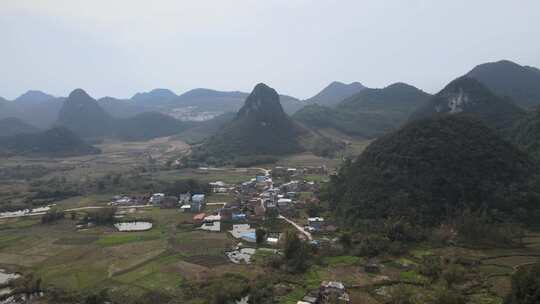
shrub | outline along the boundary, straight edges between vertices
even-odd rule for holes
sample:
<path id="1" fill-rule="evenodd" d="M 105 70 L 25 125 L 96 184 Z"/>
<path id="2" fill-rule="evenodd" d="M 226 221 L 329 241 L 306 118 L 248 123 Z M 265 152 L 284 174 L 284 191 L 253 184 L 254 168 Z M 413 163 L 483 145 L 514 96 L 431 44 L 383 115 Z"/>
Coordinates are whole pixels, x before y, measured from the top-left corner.
<path id="1" fill-rule="evenodd" d="M 540 303 L 540 265 L 537 264 L 531 267 L 527 267 L 519 268 L 517 272 L 513 275 L 511 281 L 512 285 L 511 292 L 507 298 L 504 304 L 527 304 Z"/>

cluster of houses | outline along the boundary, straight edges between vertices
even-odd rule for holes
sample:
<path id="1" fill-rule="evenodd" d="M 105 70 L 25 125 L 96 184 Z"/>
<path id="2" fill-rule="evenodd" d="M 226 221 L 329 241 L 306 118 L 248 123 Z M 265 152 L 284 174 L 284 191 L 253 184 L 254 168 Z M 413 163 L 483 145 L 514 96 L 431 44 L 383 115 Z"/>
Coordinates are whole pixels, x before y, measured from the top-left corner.
<path id="1" fill-rule="evenodd" d="M 342 282 L 332 281 L 323 281 L 320 285 L 319 289 L 310 292 L 301 300 L 296 303 L 299 304 L 333 304 L 337 303 L 342 304 L 347 304 L 351 303 L 349 295 L 346 291 L 345 287 Z"/>
<path id="2" fill-rule="evenodd" d="M 279 166 L 272 169 L 272 177 L 299 177 L 305 175 L 328 175 L 329 171 L 325 165 L 320 166 L 311 167 L 297 168 L 288 168 Z"/>
<path id="3" fill-rule="evenodd" d="M 205 194 L 192 194 L 188 193 L 180 194 L 180 197 L 172 196 L 167 196 L 163 193 L 154 193 L 150 198 L 148 202 L 152 205 L 170 209 L 175 208 L 179 208 L 180 211 L 187 212 L 200 212 L 204 208 L 205 204 Z"/>
<path id="4" fill-rule="evenodd" d="M 163 193 L 155 193 L 150 196 L 138 196 L 136 197 L 132 196 L 118 195 L 113 197 L 109 205 L 114 206 L 125 206 L 148 205 L 157 206 L 161 208 L 168 208 L 170 209 L 177 208 L 181 211 L 188 212 L 201 212 L 205 205 L 205 194 L 193 194 L 188 193 L 180 194 L 180 196 L 168 196 Z"/>

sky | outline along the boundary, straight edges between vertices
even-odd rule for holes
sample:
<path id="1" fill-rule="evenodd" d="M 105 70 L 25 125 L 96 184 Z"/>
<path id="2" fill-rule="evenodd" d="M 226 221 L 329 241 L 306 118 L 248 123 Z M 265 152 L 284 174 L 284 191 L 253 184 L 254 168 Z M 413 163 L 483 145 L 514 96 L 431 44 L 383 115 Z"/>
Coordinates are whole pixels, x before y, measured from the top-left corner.
<path id="1" fill-rule="evenodd" d="M 431 93 L 437 92 L 447 83 L 481 63 L 506 59 L 525 65 L 540 67 L 540 0 L 532 0 L 246 0 L 0 0 L 0 96 L 12 99 L 30 89 L 38 89 L 57 96 L 66 96 L 74 88 L 82 88 L 95 97 L 112 96 L 127 99 L 137 92 L 166 87 L 177 93 L 200 87 L 231 91 L 249 91 L 260 81 L 275 88 L 278 92 L 306 99 L 333 81 L 351 82 L 358 81 L 369 87 L 383 87 L 395 82 L 406 82 Z"/>

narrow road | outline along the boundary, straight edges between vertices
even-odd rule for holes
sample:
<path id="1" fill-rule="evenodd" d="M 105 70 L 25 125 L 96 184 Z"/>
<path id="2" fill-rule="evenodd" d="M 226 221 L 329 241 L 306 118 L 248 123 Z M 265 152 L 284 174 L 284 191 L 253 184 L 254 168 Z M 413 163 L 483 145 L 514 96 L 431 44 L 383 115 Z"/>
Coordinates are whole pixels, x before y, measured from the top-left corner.
<path id="1" fill-rule="evenodd" d="M 260 168 L 253 168 L 259 170 L 263 172 L 264 172 L 264 176 L 269 176 L 270 174 L 271 169 L 270 171 L 270 169 Z"/>
<path id="2" fill-rule="evenodd" d="M 100 209 L 114 207 L 112 206 L 86 206 L 88 207 L 83 207 L 68 209 L 64 210 L 65 212 L 76 211 L 85 210 L 96 209 Z M 119 209 L 123 209 L 140 208 L 155 207 L 152 205 L 132 205 L 130 206 L 115 206 Z"/>
<path id="3" fill-rule="evenodd" d="M 289 219 L 285 217 L 280 214 L 280 215 L 277 217 L 286 221 L 292 225 L 298 230 L 302 233 L 307 237 L 309 241 L 312 241 L 313 239 L 312 235 L 302 227 L 296 223 Z"/>
<path id="4" fill-rule="evenodd" d="M 206 203 L 206 205 L 210 206 L 221 205 L 225 205 L 228 203 L 224 202 L 216 202 L 212 203 Z"/>

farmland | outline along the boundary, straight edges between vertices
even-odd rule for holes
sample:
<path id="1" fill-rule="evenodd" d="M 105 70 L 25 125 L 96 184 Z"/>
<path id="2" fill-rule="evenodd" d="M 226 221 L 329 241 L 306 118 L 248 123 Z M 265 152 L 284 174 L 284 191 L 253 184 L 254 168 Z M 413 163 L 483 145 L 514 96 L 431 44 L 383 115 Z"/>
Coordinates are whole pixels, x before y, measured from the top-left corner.
<path id="1" fill-rule="evenodd" d="M 453 263 L 460 260 L 473 261 L 473 266 L 467 268 L 466 281 L 457 283 L 458 288 L 468 294 L 471 303 L 500 303 L 510 290 L 510 277 L 518 267 L 540 262 L 540 234 L 529 232 L 522 238 L 523 247 L 475 248 L 461 244 L 450 246 L 426 242 L 413 244 L 400 254 L 384 253 L 378 256 L 380 272 L 372 273 L 364 269 L 370 258 L 348 251 L 341 250 L 320 255 L 303 274 L 288 273 L 269 267 L 272 251 L 258 250 L 251 265 L 232 264 L 224 254 L 239 243 L 224 228 L 221 232 L 207 232 L 196 229 L 200 224 L 194 222 L 192 213 L 182 213 L 177 210 L 147 206 L 121 208 L 123 220 L 139 220 L 152 221 L 152 230 L 136 232 L 118 232 L 111 224 L 77 229 L 77 225 L 95 208 L 106 207 L 113 195 L 129 193 L 135 195 L 143 195 L 182 180 L 196 180 L 204 184 L 216 181 L 237 185 L 263 173 L 261 168 L 171 168 L 168 164 L 180 154 L 186 152 L 187 147 L 173 139 L 162 139 L 145 143 L 128 143 L 106 142 L 100 145 L 104 153 L 98 156 L 61 159 L 29 159 L 17 158 L 1 161 L 0 166 L 9 167 L 37 165 L 41 174 L 35 178 L 4 179 L 2 199 L 16 205 L 33 196 L 31 191 L 37 182 L 61 178 L 67 184 L 82 185 L 86 190 L 52 201 L 56 209 L 65 211 L 65 218 L 51 223 L 42 223 L 40 216 L 0 219 L 0 268 L 40 277 L 44 290 L 61 290 L 66 293 L 88 295 L 95 291 L 108 290 L 111 299 L 125 303 L 135 303 L 144 297 L 154 297 L 180 303 L 205 303 L 204 295 L 192 294 L 193 284 L 204 282 L 243 284 L 243 279 L 254 282 L 264 278 L 280 287 L 274 296 L 279 303 L 295 303 L 320 285 L 322 281 L 340 281 L 345 285 L 353 303 L 384 303 L 402 289 L 420 293 L 425 297 L 417 300 L 421 302 L 435 295 L 441 284 L 424 275 L 421 270 L 427 257 L 436 257 Z M 324 159 L 308 153 L 298 154 L 279 158 L 276 164 L 265 165 L 262 169 L 274 166 L 296 167 L 326 165 L 331 171 L 340 165 L 340 157 L 359 154 L 368 144 L 364 141 L 352 141 L 344 153 L 333 159 Z M 208 195 L 205 212 L 212 213 L 224 203 L 237 201 L 236 196 L 229 193 L 213 193 Z M 258 222 L 255 226 L 283 232 L 295 229 L 284 221 L 274 222 Z M 326 175 L 308 174 L 302 177 L 307 182 L 324 183 L 330 178 Z M 302 225 L 307 223 L 307 209 L 299 209 L 292 219 Z M 313 192 L 299 192 L 297 200 L 304 201 L 317 197 Z M 336 239 L 341 235 L 339 231 L 314 237 L 320 240 Z M 96 186 L 101 180 L 107 183 L 102 189 Z M 230 279 L 230 275 L 238 276 L 240 283 Z M 118 182 L 113 181 L 117 175 L 121 176 Z"/>

